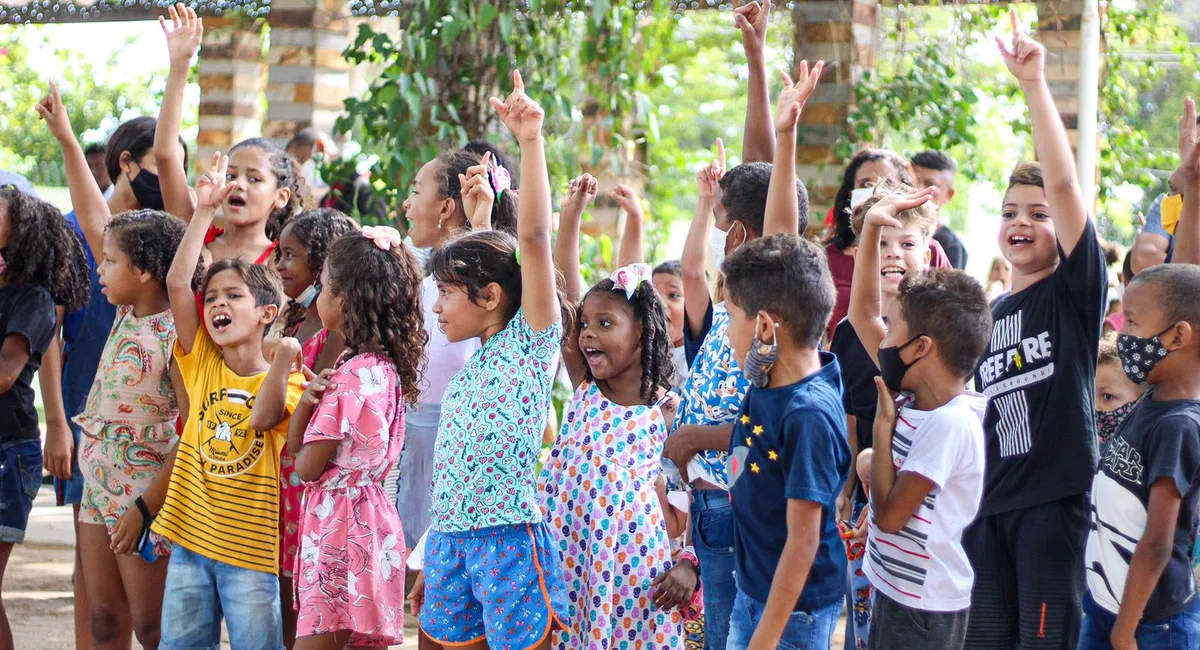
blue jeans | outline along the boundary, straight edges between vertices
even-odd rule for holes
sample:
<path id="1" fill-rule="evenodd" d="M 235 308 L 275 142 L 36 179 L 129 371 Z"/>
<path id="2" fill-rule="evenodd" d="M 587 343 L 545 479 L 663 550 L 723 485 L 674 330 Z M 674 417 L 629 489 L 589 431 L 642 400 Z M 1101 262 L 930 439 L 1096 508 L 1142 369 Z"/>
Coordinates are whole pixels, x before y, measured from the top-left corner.
<path id="1" fill-rule="evenodd" d="M 0 439 L 0 544 L 18 544 L 23 542 L 30 512 L 40 486 L 42 474 L 42 450 L 39 438 L 12 440 Z"/>
<path id="2" fill-rule="evenodd" d="M 734 576 L 734 528 L 733 514 L 728 492 L 719 490 L 694 490 L 691 509 L 692 521 L 692 542 L 699 561 L 703 590 L 706 650 L 725 650 L 729 630 L 730 618 L 737 592 Z"/>
<path id="3" fill-rule="evenodd" d="M 846 639 L 845 646 L 848 650 L 866 650 L 869 636 L 872 607 L 872 587 L 864 572 L 865 554 L 856 560 L 848 560 L 846 605 L 847 615 L 845 630 Z M 866 505 L 856 503 L 852 511 L 851 521 L 856 522 L 861 511 Z"/>
<path id="4" fill-rule="evenodd" d="M 279 650 L 283 649 L 281 609 L 278 577 L 273 574 L 237 567 L 202 556 L 176 544 L 170 557 L 162 610 L 162 634 L 159 650 L 188 650 L 215 649 L 220 646 L 221 621 L 223 616 L 229 633 L 231 647 L 240 650 Z"/>
<path id="5" fill-rule="evenodd" d="M 1144 619 L 1136 628 L 1135 639 L 1139 648 L 1149 650 L 1193 650 L 1200 646 L 1200 596 L 1183 611 L 1169 618 L 1148 621 Z M 1112 649 L 1110 637 L 1117 616 L 1098 606 L 1088 591 L 1083 602 L 1083 621 L 1077 650 Z"/>
<path id="6" fill-rule="evenodd" d="M 839 601 L 813 611 L 796 611 L 792 613 L 777 647 L 781 650 L 828 650 L 844 604 Z M 755 600 L 738 589 L 729 625 L 729 632 L 726 650 L 746 650 L 764 612 L 765 604 Z"/>

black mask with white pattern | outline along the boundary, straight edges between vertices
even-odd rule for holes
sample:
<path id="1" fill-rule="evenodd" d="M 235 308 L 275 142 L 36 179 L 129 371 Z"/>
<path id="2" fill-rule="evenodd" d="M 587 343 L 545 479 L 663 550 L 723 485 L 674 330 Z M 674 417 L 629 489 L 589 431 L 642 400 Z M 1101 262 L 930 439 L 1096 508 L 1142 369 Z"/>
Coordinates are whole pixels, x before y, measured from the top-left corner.
<path id="1" fill-rule="evenodd" d="M 1127 334 L 1120 334 L 1117 341 L 1119 358 L 1126 376 L 1133 382 L 1137 384 L 1144 384 L 1155 365 L 1170 353 L 1162 344 L 1159 337 L 1174 328 L 1173 324 L 1151 338 L 1143 338 Z"/>

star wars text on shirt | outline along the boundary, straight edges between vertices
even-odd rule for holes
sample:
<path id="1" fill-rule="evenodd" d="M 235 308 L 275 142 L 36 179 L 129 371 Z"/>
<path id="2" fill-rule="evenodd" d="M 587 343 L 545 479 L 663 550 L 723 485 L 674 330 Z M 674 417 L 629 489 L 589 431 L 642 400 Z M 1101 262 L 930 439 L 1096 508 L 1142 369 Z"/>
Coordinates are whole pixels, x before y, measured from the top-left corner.
<path id="1" fill-rule="evenodd" d="M 979 368 L 983 394 L 994 401 L 1000 416 L 997 425 L 1001 456 L 1006 457 L 1028 453 L 1032 444 L 1030 432 L 1028 404 L 1023 389 L 1052 377 L 1054 373 L 1054 351 L 1049 331 L 1021 338 L 1023 310 L 1005 317 L 995 324 L 988 352 Z"/>

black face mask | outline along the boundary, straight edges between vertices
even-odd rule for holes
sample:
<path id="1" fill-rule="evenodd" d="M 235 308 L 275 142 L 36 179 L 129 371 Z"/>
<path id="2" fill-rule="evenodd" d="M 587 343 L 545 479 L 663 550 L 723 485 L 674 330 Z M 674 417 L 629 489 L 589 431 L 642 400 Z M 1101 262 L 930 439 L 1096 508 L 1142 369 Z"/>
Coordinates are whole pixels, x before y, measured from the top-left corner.
<path id="1" fill-rule="evenodd" d="M 142 209 L 164 210 L 164 204 L 158 176 L 142 168 L 137 175 L 129 181 L 134 195 Z"/>
<path id="2" fill-rule="evenodd" d="M 911 363 L 905 363 L 901 357 L 901 351 L 919 339 L 922 335 L 918 335 L 901 345 L 878 349 L 878 357 L 880 369 L 880 373 L 885 385 L 891 391 L 898 394 L 901 390 L 901 384 L 911 366 L 915 364 L 916 360 Z"/>

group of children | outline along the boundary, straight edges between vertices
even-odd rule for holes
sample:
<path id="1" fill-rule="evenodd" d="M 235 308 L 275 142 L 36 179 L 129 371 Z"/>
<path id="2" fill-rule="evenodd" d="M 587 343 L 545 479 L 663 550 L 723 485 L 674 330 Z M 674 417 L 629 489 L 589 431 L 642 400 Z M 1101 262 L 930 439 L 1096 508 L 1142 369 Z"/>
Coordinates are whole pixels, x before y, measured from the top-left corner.
<path id="1" fill-rule="evenodd" d="M 1107 268 L 1043 72 L 1046 50 L 1019 30 L 999 45 L 1027 100 L 1039 164 L 1016 167 L 1004 197 L 1000 247 L 1011 268 L 1010 288 L 993 300 L 939 245 L 939 208 L 953 193 L 953 162 L 870 149 L 850 162 L 822 248 L 806 239 L 809 195 L 796 176 L 797 123 L 824 65 L 801 62 L 771 111 L 763 56 L 771 3 L 750 3 L 734 11 L 750 65 L 750 96 L 742 164 L 726 170 L 725 151 L 697 174 L 698 200 L 681 261 L 652 268 L 642 261 L 640 198 L 618 186 L 611 200 L 630 213 L 617 270 L 586 289 L 580 277 L 579 225 L 598 183 L 588 174 L 570 182 L 554 238 L 542 110 L 514 72 L 512 93 L 491 105 L 519 146 L 518 167 L 485 142 L 440 154 L 418 173 L 404 208 L 410 243 L 389 227 L 366 227 L 332 209 L 303 210 L 307 192 L 299 166 L 275 144 L 258 138 L 236 144 L 189 188 L 179 131 L 183 89 L 202 21 L 183 5 L 163 25 L 172 66 L 159 120 L 140 118 L 121 125 L 107 143 L 106 169 L 113 191 L 107 200 L 94 179 L 55 87 L 37 108 L 61 146 L 74 210 L 70 217 L 13 188 L 0 189 L 0 578 L 13 544 L 21 542 L 43 463 L 32 375 L 40 369 L 48 430 L 44 467 L 60 481 L 60 497 L 78 505 L 77 619 L 82 647 L 217 648 L 223 621 L 232 647 L 279 648 L 385 647 L 403 640 L 403 609 L 419 618 L 421 646 L 466 648 L 827 648 L 847 605 L 847 647 L 886 648 L 1195 648 L 1200 643 L 1200 603 L 1192 567 L 1200 501 L 1200 148 L 1192 103 L 1181 121 L 1180 209 L 1170 263 L 1138 268 L 1123 293 L 1120 335 L 1102 341 Z M 574 389 L 544 464 L 540 461 L 552 390 L 561 366 Z M 721 273 L 715 301 L 706 269 L 712 261 Z M 401 474 L 396 496 L 383 488 L 398 463 Z M 0 648 L 13 647 L 1 608 Z"/>

